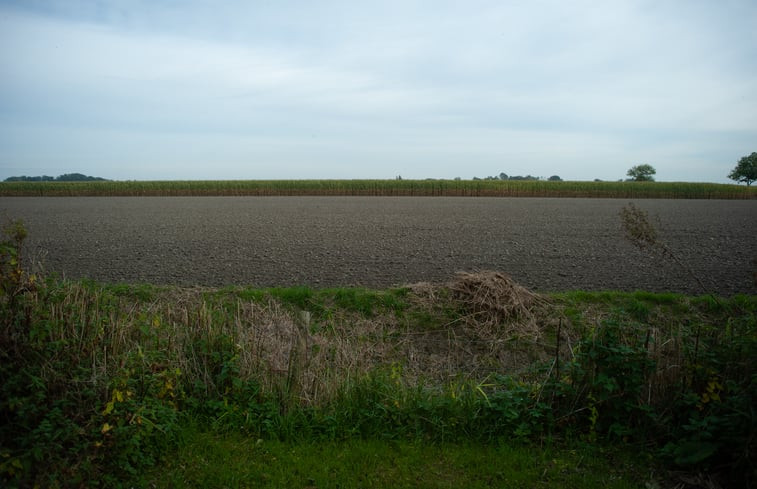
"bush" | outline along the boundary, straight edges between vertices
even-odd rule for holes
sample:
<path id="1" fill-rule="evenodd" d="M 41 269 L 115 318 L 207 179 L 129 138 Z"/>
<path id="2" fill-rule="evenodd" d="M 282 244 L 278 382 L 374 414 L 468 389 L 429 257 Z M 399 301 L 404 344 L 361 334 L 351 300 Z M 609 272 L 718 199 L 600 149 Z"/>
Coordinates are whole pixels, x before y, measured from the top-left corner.
<path id="1" fill-rule="evenodd" d="M 654 362 L 650 359 L 642 339 L 635 335 L 624 342 L 623 335 L 628 336 L 628 327 L 622 328 L 617 322 L 607 321 L 599 328 L 580 340 L 575 350 L 575 358 L 567 365 L 567 377 L 549 387 L 557 390 L 557 400 L 563 406 L 569 406 L 568 412 L 560 412 L 561 416 L 577 417 L 580 424 L 587 426 L 591 438 L 595 439 L 599 434 L 612 439 L 627 439 L 632 436 L 643 437 L 650 422 L 650 408 L 641 398 L 642 391 L 654 370 Z"/>
<path id="2" fill-rule="evenodd" d="M 676 364 L 664 368 L 675 368 L 673 377 L 654 361 L 652 353 L 654 338 L 646 330 L 652 326 L 641 323 L 621 324 L 615 321 L 605 321 L 598 329 L 588 331 L 574 349 L 574 358 L 544 384 L 543 398 L 549 398 L 553 416 L 539 416 L 546 421 L 554 420 L 551 430 L 564 433 L 575 432 L 591 442 L 620 440 L 640 443 L 655 450 L 669 466 L 715 474 L 733 486 L 751 487 L 757 479 L 754 467 L 757 459 L 757 377 L 755 366 L 757 355 L 757 322 L 753 313 L 737 315 L 741 320 L 730 320 L 725 327 L 696 326 L 686 329 L 685 336 L 680 338 L 680 351 L 674 352 Z M 515 418 L 518 414 L 517 404 L 510 402 L 509 416 Z M 722 302 L 716 302 L 720 308 L 725 307 Z"/>
<path id="3" fill-rule="evenodd" d="M 694 346 L 688 353 L 686 375 L 681 377 L 675 388 L 678 392 L 670 398 L 671 408 L 660 420 L 660 428 L 667 434 L 662 454 L 671 463 L 681 468 L 723 473 L 731 483 L 752 487 L 757 481 L 757 387 L 757 373 L 755 367 L 757 356 L 757 321 L 753 315 L 750 319 L 737 323 L 733 322 L 722 328 L 708 328 L 700 333 Z"/>
<path id="4" fill-rule="evenodd" d="M 52 280 L 40 281 L 23 270 L 20 257 L 25 231 L 21 223 L 15 223 L 6 230 L 6 237 L 0 244 L 0 390 L 0 481 L 9 486 L 77 486 L 101 483 L 111 486 L 155 463 L 160 453 L 177 440 L 178 420 L 174 391 L 179 373 L 155 369 L 155 364 L 139 350 L 126 357 L 120 377 L 111 379 L 101 367 L 106 361 L 104 321 L 100 314 L 107 304 L 68 284 Z"/>

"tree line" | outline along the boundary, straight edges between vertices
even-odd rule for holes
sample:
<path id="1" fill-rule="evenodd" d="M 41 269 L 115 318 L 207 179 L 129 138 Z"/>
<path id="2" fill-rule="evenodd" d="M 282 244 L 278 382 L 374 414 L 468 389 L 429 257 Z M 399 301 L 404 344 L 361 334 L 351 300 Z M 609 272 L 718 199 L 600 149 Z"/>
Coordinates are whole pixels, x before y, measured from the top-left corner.
<path id="1" fill-rule="evenodd" d="M 65 174 L 55 177 L 45 175 L 39 176 L 14 176 L 6 178 L 4 181 L 9 182 L 33 182 L 56 181 L 66 182 L 85 181 L 107 181 L 107 179 L 99 177 L 89 176 L 79 173 L 68 173 L 70 174 Z"/>
<path id="2" fill-rule="evenodd" d="M 757 152 L 752 152 L 750 155 L 742 157 L 738 162 L 735 168 L 729 173 L 728 178 L 738 183 L 743 182 L 749 187 L 753 181 L 757 181 Z M 654 181 L 653 175 L 657 172 L 650 164 L 643 164 L 634 166 L 626 174 L 630 177 L 629 181 Z"/>
<path id="3" fill-rule="evenodd" d="M 729 173 L 728 178 L 738 182 L 743 182 L 750 186 L 752 182 L 757 181 L 757 152 L 753 152 L 751 155 L 745 156 L 740 159 L 736 167 Z M 632 167 L 628 170 L 627 175 L 629 178 L 625 181 L 652 182 L 656 173 L 656 169 L 652 166 L 648 164 L 640 164 Z M 485 180 L 541 180 L 542 178 L 529 175 L 523 176 L 509 176 L 504 172 L 496 176 L 489 176 L 482 179 Z M 546 179 L 550 181 L 563 181 L 559 176 L 554 175 Z M 473 177 L 473 180 L 483 180 L 478 177 Z"/>
<path id="4" fill-rule="evenodd" d="M 521 181 L 528 180 L 533 181 L 542 179 L 542 177 L 538 177 L 530 175 L 522 176 L 518 175 L 514 176 L 509 176 L 503 172 L 496 176 L 488 176 L 484 178 L 477 177 L 473 177 L 473 180 L 502 180 Z M 553 175 L 546 180 L 551 181 L 562 181 L 561 177 L 557 175 Z"/>
<path id="5" fill-rule="evenodd" d="M 752 182 L 757 181 L 757 151 L 741 158 L 735 168 L 729 173 L 728 178 L 738 182 L 744 182 L 749 186 Z M 104 178 L 89 176 L 79 173 L 69 173 L 54 177 L 45 175 L 41 176 L 14 176 L 6 178 L 4 182 L 34 182 L 57 181 L 66 182 L 89 181 L 108 181 Z M 629 169 L 627 173 L 628 181 L 654 181 L 655 168 L 648 164 L 640 164 Z M 498 175 L 481 178 L 473 176 L 473 180 L 488 180 L 533 181 L 544 179 L 529 174 L 525 176 L 518 175 L 510 176 L 502 172 Z M 553 175 L 545 180 L 552 181 L 562 181 L 561 176 Z M 396 179 L 401 181 L 402 177 L 397 175 Z"/>

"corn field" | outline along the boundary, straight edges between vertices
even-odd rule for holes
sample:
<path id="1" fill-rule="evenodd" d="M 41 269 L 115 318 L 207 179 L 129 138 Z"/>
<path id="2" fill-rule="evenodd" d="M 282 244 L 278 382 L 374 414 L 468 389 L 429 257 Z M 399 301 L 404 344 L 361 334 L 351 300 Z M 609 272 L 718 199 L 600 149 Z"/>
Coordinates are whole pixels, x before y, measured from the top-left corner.
<path id="1" fill-rule="evenodd" d="M 757 187 L 749 187 L 730 184 L 663 182 L 498 181 L 494 180 L 234 180 L 220 181 L 210 180 L 206 181 L 101 181 L 79 182 L 0 182 L 0 197 L 21 196 L 378 196 L 454 196 L 477 197 L 569 197 L 592 198 L 670 198 L 695 199 L 757 199 Z"/>

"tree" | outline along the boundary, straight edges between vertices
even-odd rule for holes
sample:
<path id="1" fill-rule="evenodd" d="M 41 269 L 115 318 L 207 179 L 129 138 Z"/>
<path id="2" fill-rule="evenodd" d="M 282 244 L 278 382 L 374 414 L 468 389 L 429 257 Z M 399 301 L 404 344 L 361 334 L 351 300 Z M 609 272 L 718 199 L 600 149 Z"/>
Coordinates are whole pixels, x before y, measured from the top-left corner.
<path id="1" fill-rule="evenodd" d="M 562 181 L 561 177 L 560 177 L 557 175 L 553 175 L 548 178 L 548 181 Z"/>
<path id="2" fill-rule="evenodd" d="M 745 182 L 749 187 L 752 182 L 757 180 L 757 152 L 753 152 L 751 155 L 742 157 L 735 168 L 731 172 L 727 177 L 738 182 Z"/>
<path id="3" fill-rule="evenodd" d="M 9 177 L 4 180 L 7 182 L 17 182 L 21 181 L 26 182 L 53 181 L 69 182 L 92 181 L 107 181 L 106 178 L 89 176 L 79 173 L 72 173 L 70 174 L 64 174 L 54 178 L 46 175 L 40 176 L 17 176 Z"/>
<path id="4" fill-rule="evenodd" d="M 656 170 L 652 166 L 648 164 L 640 164 L 642 165 L 637 165 L 628 170 L 627 175 L 634 181 L 655 181 L 652 175 L 656 174 Z"/>

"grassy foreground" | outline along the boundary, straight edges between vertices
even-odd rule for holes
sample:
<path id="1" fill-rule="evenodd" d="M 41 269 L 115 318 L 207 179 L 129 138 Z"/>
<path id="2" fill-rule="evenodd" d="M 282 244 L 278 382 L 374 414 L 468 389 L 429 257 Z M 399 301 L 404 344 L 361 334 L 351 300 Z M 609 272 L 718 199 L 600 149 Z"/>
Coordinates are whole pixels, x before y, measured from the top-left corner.
<path id="1" fill-rule="evenodd" d="M 601 450 L 592 447 L 568 448 L 499 444 L 463 443 L 428 444 L 415 441 L 353 440 L 294 443 L 256 439 L 241 435 L 191 432 L 181 447 L 162 465 L 149 472 L 143 479 L 152 487 L 161 488 L 175 487 L 220 488 L 243 487 L 390 488 L 527 488 L 538 487 L 619 489 L 644 488 L 646 483 L 654 480 L 655 474 L 648 472 L 649 462 L 637 456 L 629 456 L 628 452 Z"/>
<path id="2" fill-rule="evenodd" d="M 585 197 L 608 198 L 675 198 L 698 199 L 757 199 L 757 188 L 730 184 L 667 182 L 604 182 L 540 181 L 460 180 L 233 180 L 229 181 L 99 181 L 77 182 L 0 182 L 0 196 L 322 196 L 480 196 L 503 197 Z"/>
<path id="3" fill-rule="evenodd" d="M 757 416 L 757 297 L 689 297 L 671 294 L 574 292 L 544 296 L 526 290 L 498 272 L 460 274 L 445 284 L 422 284 L 389 290 L 333 289 L 166 288 L 42 278 L 22 268 L 19 252 L 25 233 L 20 225 L 7 230 L 0 252 L 0 479 L 6 487 L 283 487 L 647 487 L 675 482 L 675 472 L 713 487 L 748 487 L 755 483 Z"/>

